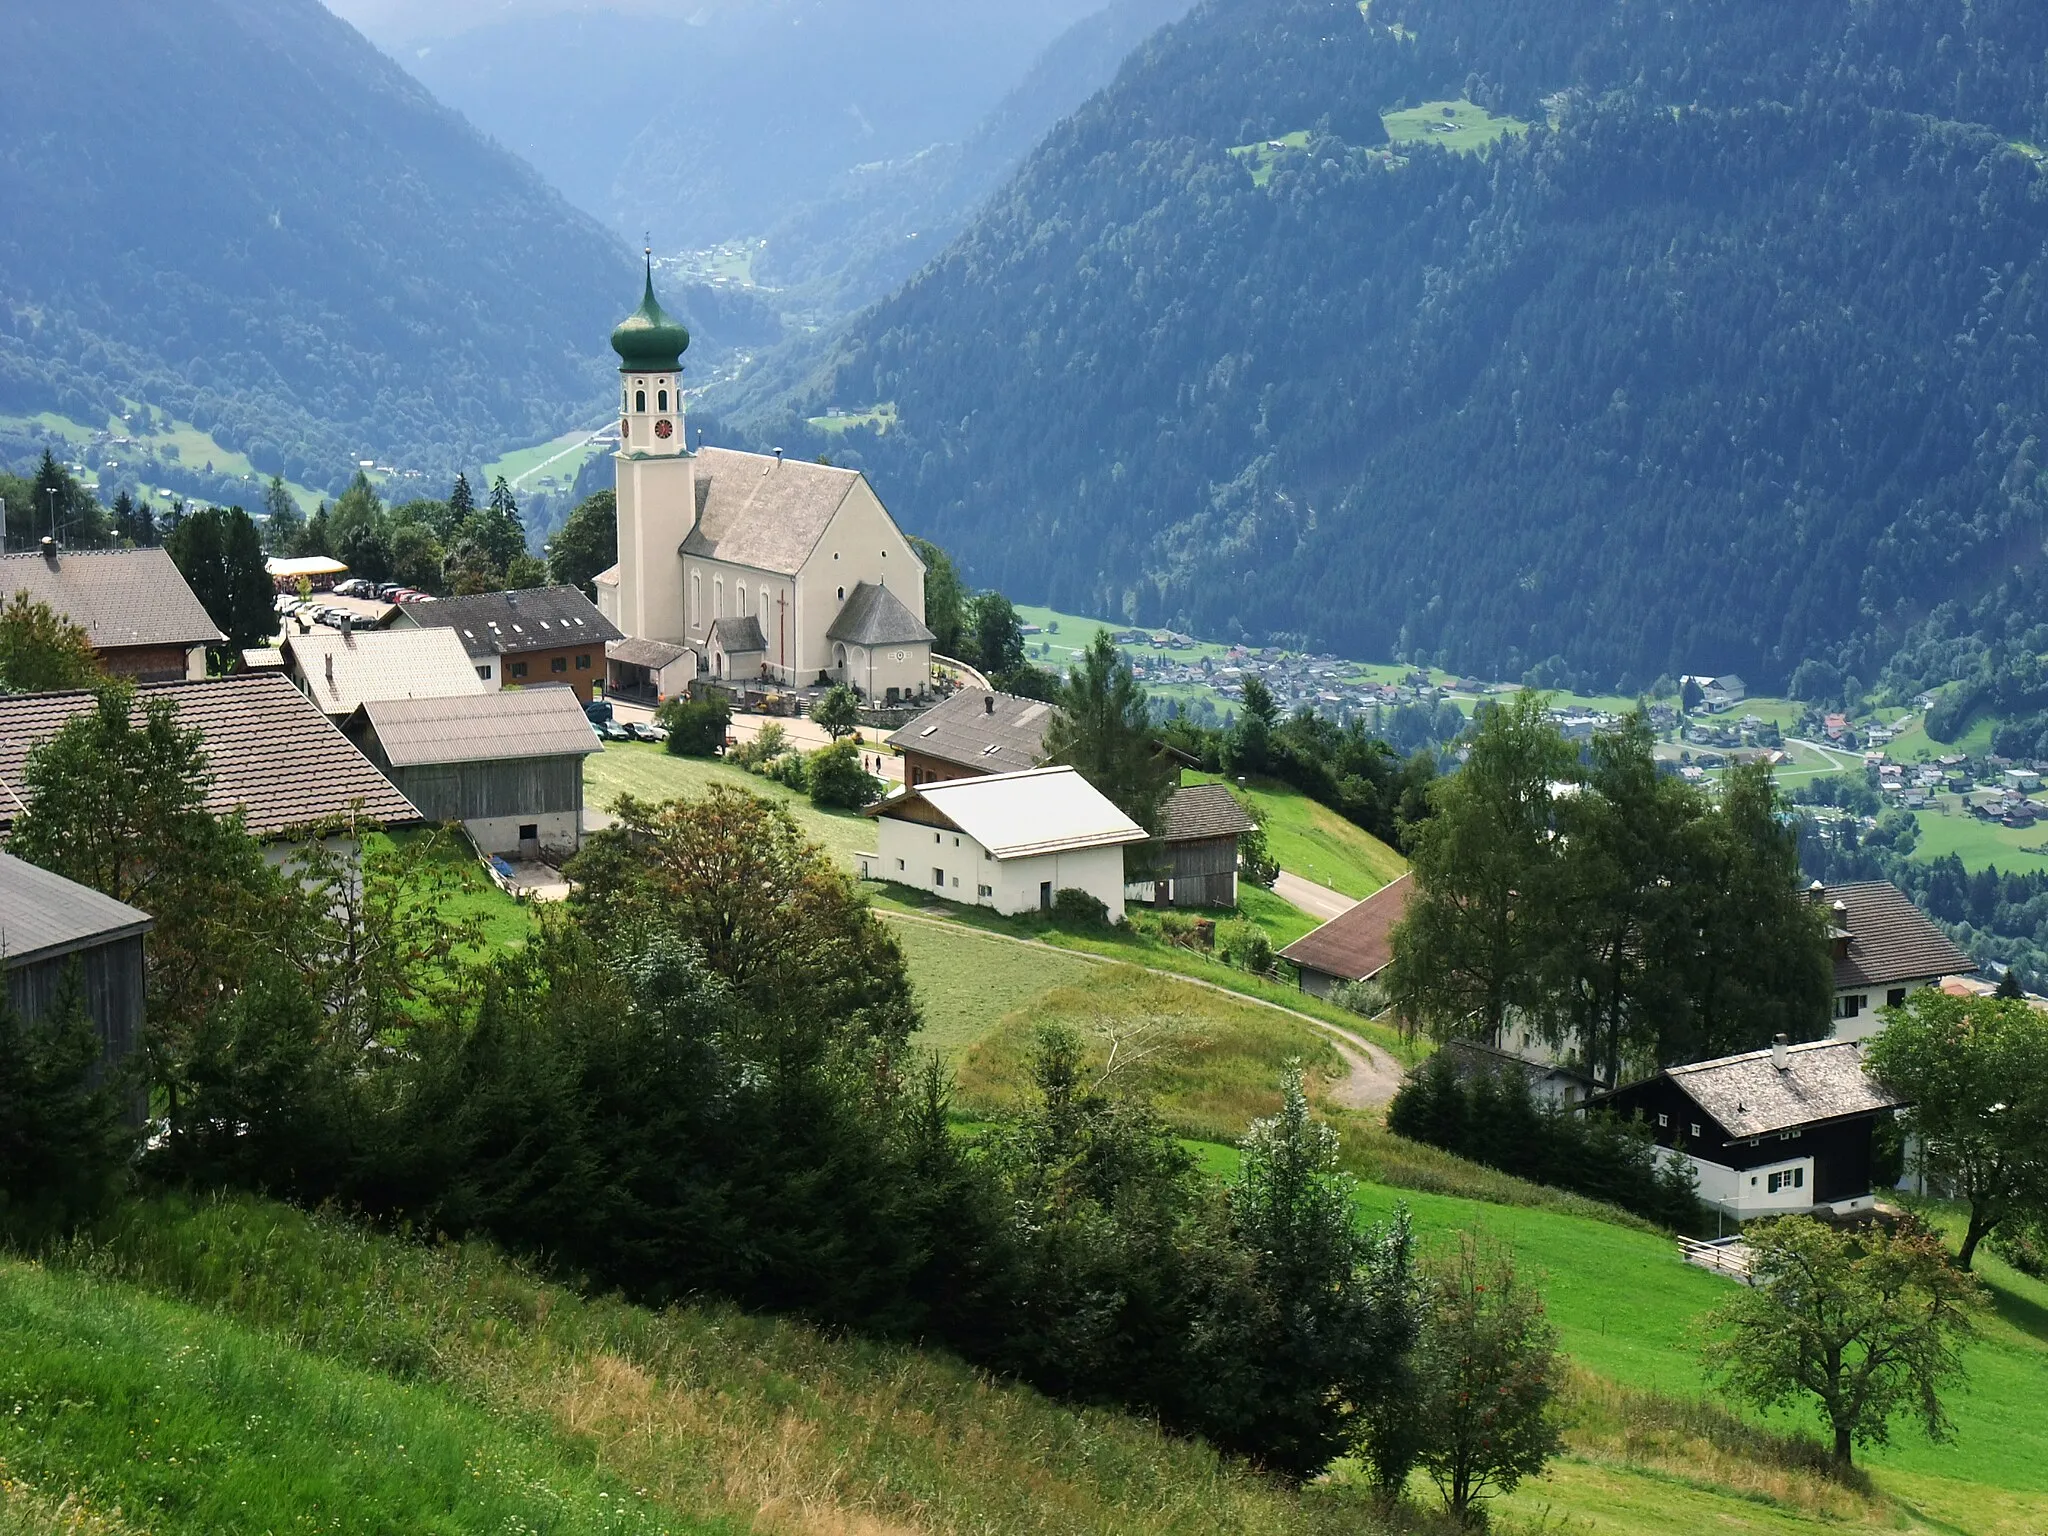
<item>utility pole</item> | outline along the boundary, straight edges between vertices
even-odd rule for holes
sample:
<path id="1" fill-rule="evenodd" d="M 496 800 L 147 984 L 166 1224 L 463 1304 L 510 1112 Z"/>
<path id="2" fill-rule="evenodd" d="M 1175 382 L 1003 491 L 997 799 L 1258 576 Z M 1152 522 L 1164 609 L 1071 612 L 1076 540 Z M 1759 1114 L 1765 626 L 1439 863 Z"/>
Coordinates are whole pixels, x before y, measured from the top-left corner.
<path id="1" fill-rule="evenodd" d="M 50 506 L 50 533 L 53 543 L 56 539 L 58 531 L 56 509 L 57 487 L 47 487 L 46 492 Z"/>

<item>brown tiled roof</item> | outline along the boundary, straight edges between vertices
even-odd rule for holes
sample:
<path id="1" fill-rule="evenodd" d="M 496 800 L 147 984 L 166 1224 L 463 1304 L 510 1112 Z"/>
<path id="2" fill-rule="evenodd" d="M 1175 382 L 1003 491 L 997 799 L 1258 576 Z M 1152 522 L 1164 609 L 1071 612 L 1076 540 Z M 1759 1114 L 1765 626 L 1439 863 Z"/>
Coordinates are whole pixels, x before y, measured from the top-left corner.
<path id="1" fill-rule="evenodd" d="M 887 740 L 893 747 L 986 774 L 1019 771 L 1037 766 L 1044 760 L 1044 741 L 1055 707 L 1041 701 L 978 689 L 963 689 L 893 733 Z"/>
<path id="2" fill-rule="evenodd" d="M 453 628 L 470 656 L 480 658 L 558 649 L 586 642 L 601 644 L 623 639 L 622 633 L 574 585 L 555 586 L 404 603 L 398 606 L 403 620 L 421 627 Z"/>
<path id="3" fill-rule="evenodd" d="M 547 686 L 462 697 L 374 701 L 364 705 L 358 716 L 373 732 L 384 757 L 397 769 L 436 764 L 591 755 L 602 747 L 574 692 L 566 686 Z"/>
<path id="4" fill-rule="evenodd" d="M 1161 827 L 1161 840 L 1170 843 L 1238 836 L 1256 825 L 1224 784 L 1199 784 L 1177 789 L 1165 803 Z"/>
<path id="5" fill-rule="evenodd" d="M 346 817 L 359 800 L 362 815 L 391 826 L 418 823 L 420 814 L 290 680 L 277 672 L 252 672 L 206 681 L 144 685 L 135 690 L 139 701 L 168 696 L 176 705 L 179 725 L 201 731 L 212 779 L 207 805 L 217 815 L 243 810 L 249 832 L 263 838 Z M 23 769 L 29 752 L 74 716 L 94 707 L 94 693 L 74 692 L 0 696 L 0 822 L 9 825 L 24 805 Z"/>
<path id="6" fill-rule="evenodd" d="M 858 472 L 813 463 L 715 448 L 702 448 L 696 455 L 695 473 L 699 518 L 682 545 L 685 553 L 785 575 L 797 574 L 862 476 Z"/>
<path id="7" fill-rule="evenodd" d="M 1850 934 L 1847 956 L 1834 961 L 1834 983 L 1837 991 L 1866 985 L 1873 987 L 1971 972 L 1977 968 L 1900 889 L 1888 882 L 1863 882 L 1827 887 L 1821 897 L 1831 910 L 1838 902 L 1846 911 L 1829 913 L 1831 920 Z"/>
<path id="8" fill-rule="evenodd" d="M 23 553 L 0 556 L 0 599 L 11 600 L 15 592 L 24 591 L 85 629 L 95 649 L 222 643 L 225 639 L 169 556 L 162 548 L 114 551 L 61 551 L 54 555 Z"/>
<path id="9" fill-rule="evenodd" d="M 150 915 L 92 889 L 8 855 L 0 854 L 0 965 L 11 968 L 146 931 L 154 922 Z"/>
<path id="10" fill-rule="evenodd" d="M 1782 1070 L 1775 1062 L 1773 1050 L 1767 1049 L 1666 1070 L 1666 1076 L 1734 1138 L 1757 1136 L 1894 1107 L 1901 1102 L 1865 1075 L 1859 1042 L 1830 1040 L 1788 1046 Z"/>
<path id="11" fill-rule="evenodd" d="M 1282 950 L 1282 956 L 1302 967 L 1348 980 L 1362 980 L 1378 974 L 1391 960 L 1391 932 L 1401 919 L 1414 889 L 1413 876 L 1406 874 Z"/>

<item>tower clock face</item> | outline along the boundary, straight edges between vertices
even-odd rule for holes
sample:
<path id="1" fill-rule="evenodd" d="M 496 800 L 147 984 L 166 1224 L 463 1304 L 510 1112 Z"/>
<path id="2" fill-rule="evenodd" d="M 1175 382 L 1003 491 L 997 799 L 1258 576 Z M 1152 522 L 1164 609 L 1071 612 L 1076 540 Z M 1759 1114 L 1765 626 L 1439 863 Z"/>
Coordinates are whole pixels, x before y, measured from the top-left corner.
<path id="1" fill-rule="evenodd" d="M 620 425 L 620 437 L 622 442 L 628 439 L 630 434 L 630 424 L 628 420 L 622 418 Z"/>
<path id="2" fill-rule="evenodd" d="M 657 437 L 664 440 L 670 438 L 673 434 L 673 423 L 667 419 L 661 419 L 656 422 L 654 430 Z"/>

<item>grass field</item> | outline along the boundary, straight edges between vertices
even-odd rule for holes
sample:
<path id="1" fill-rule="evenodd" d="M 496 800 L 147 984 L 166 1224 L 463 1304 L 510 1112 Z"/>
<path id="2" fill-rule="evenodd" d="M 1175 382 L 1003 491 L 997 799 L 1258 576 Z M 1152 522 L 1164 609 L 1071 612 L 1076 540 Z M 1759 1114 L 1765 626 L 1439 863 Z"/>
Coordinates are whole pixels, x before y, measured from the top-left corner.
<path id="1" fill-rule="evenodd" d="M 874 850 L 873 823 L 856 813 L 824 811 L 812 806 L 807 796 L 718 760 L 676 757 L 653 744 L 610 742 L 604 751 L 586 759 L 585 776 L 586 805 L 592 810 L 607 811 L 621 793 L 655 801 L 700 794 L 713 783 L 740 788 L 785 805 L 808 835 L 850 869 L 855 853 Z"/>
<path id="2" fill-rule="evenodd" d="M 1954 853 L 1971 872 L 1995 865 L 2004 873 L 2048 873 L 2048 855 L 2036 851 L 2048 846 L 2048 822 L 2025 829 L 2011 829 L 1972 818 L 1961 810 L 1958 797 L 1943 796 L 1940 801 L 1949 807 L 1946 814 L 1938 810 L 1918 812 L 1919 836 L 1913 855 L 1916 860 L 1930 861 Z"/>
<path id="3" fill-rule="evenodd" d="M 0 1455 L 22 1440 L 35 1463 L 8 1467 L 52 1497 L 104 1488 L 149 1530 L 574 1533 L 655 1530 L 784 1536 L 1047 1536 L 1371 1534 L 1378 1525 L 1337 1489 L 1298 1493 L 1120 1414 L 1065 1408 L 929 1353 L 706 1306 L 654 1313 L 538 1281 L 479 1246 L 410 1244 L 251 1199 L 138 1205 L 100 1240 L 60 1256 L 53 1273 L 18 1263 L 0 1268 L 0 1375 L 10 1408 L 29 1402 L 68 1439 L 0 1425 Z M 29 1400 L 17 1385 L 31 1367 L 44 1386 Z M 63 1349 L 62 1370 L 38 1363 Z"/>
<path id="4" fill-rule="evenodd" d="M 567 490 L 572 486 L 587 460 L 604 450 L 590 442 L 591 429 L 583 429 L 563 434 L 547 442 L 510 452 L 482 468 L 477 488 L 480 496 L 500 475 L 515 489 Z"/>
<path id="5" fill-rule="evenodd" d="M 1309 136 L 1307 130 L 1298 130 L 1275 139 L 1233 147 L 1228 152 L 1250 166 L 1254 186 L 1265 187 L 1285 154 L 1305 150 Z"/>
<path id="6" fill-rule="evenodd" d="M 1508 117 L 1496 116 L 1468 102 L 1461 100 L 1429 102 L 1410 109 L 1384 114 L 1382 120 L 1392 144 L 1398 147 L 1431 142 L 1457 153 L 1477 153 L 1507 137 L 1520 137 L 1530 131 L 1528 123 Z"/>
<path id="7" fill-rule="evenodd" d="M 1360 900 L 1369 896 L 1404 873 L 1407 865 L 1398 852 L 1341 816 L 1289 786 L 1271 781 L 1255 781 L 1248 789 L 1266 834 L 1269 851 L 1282 869 Z M 1190 775 L 1191 781 L 1218 782 L 1216 775 Z"/>
<path id="8" fill-rule="evenodd" d="M 879 435 L 886 435 L 899 421 L 895 402 L 883 402 L 872 407 L 835 416 L 830 415 L 808 418 L 809 425 L 832 436 L 838 436 L 857 428 L 872 428 Z"/>
<path id="9" fill-rule="evenodd" d="M 471 846 L 457 829 L 433 834 L 414 831 L 372 835 L 364 840 L 369 850 L 395 842 L 411 843 L 429 835 L 434 835 L 433 861 L 460 881 L 459 891 L 439 906 L 443 916 L 457 923 L 474 919 L 480 924 L 485 945 L 491 949 L 517 948 L 533 935 L 536 922 L 535 913 L 496 884 L 481 866 Z"/>
<path id="10" fill-rule="evenodd" d="M 1098 968 L 1084 960 L 1052 950 L 1025 946 L 959 926 L 903 921 L 889 925 L 905 954 L 925 1026 L 915 1042 L 920 1049 L 935 1050 L 952 1066 L 1009 1015 L 1029 1008 L 1053 990 L 1082 983 Z"/>

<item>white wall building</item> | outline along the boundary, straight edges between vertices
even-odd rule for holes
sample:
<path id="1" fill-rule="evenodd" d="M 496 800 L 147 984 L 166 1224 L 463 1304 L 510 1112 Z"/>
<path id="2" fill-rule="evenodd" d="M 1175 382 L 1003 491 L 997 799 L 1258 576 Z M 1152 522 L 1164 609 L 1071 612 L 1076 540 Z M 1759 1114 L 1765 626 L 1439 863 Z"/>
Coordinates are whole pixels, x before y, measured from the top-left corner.
<path id="1" fill-rule="evenodd" d="M 1078 887 L 1103 902 L 1113 922 L 1124 915 L 1124 847 L 1146 841 L 1146 834 L 1072 768 L 1051 768 L 933 783 L 894 796 L 868 810 L 877 825 L 877 851 L 858 855 L 863 877 L 920 888 L 954 901 L 1012 914 L 1049 909 L 1058 891 Z"/>
<path id="2" fill-rule="evenodd" d="M 689 449 L 683 407 L 681 359 L 689 334 L 662 310 L 653 293 L 650 272 L 643 304 L 612 335 L 622 361 L 620 448 L 615 456 L 619 563 L 596 578 L 598 609 L 630 639 L 687 647 L 707 675 L 717 660 L 786 686 L 845 681 L 876 699 L 918 697 L 929 687 L 931 634 L 923 623 L 923 565 L 863 475 L 853 470 L 715 448 Z M 758 624 L 763 652 L 730 659 L 714 638 L 714 625 L 734 620 Z"/>

